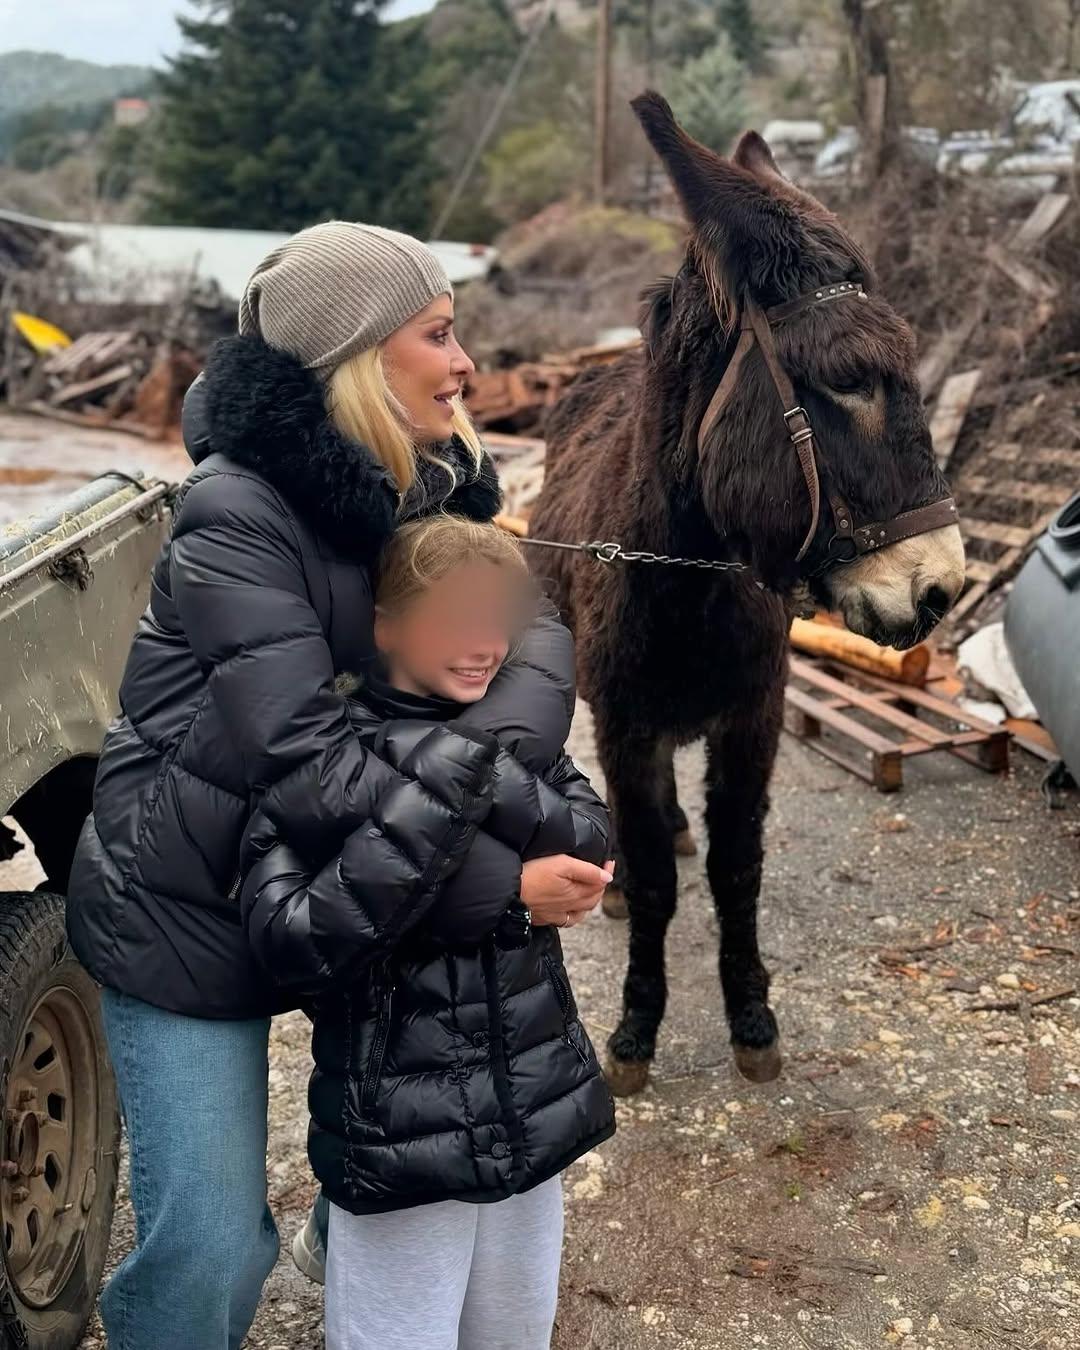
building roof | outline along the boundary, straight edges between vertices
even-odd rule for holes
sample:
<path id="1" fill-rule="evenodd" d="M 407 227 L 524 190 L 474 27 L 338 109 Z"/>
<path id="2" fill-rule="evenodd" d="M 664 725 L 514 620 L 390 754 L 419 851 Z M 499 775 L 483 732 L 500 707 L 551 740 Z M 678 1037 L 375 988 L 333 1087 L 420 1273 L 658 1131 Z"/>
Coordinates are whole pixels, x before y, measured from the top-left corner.
<path id="1" fill-rule="evenodd" d="M 250 275 L 264 256 L 290 236 L 286 233 L 262 231 L 50 221 L 0 209 L 0 230 L 6 222 L 23 230 L 39 231 L 57 236 L 66 248 L 70 262 L 86 278 L 87 298 L 145 303 L 165 303 L 193 286 L 209 302 L 237 302 Z M 430 245 L 455 285 L 486 275 L 496 258 L 495 249 L 450 241 L 432 241 Z"/>

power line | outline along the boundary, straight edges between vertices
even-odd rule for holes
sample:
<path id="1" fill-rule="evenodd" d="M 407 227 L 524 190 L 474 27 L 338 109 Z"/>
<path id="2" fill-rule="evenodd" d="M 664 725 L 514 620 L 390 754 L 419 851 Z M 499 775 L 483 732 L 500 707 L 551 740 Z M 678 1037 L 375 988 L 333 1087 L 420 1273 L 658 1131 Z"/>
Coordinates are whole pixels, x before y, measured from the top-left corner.
<path id="1" fill-rule="evenodd" d="M 542 13 L 520 48 L 513 64 L 485 122 L 443 206 L 429 231 L 429 238 L 438 239 L 455 208 L 487 144 L 501 119 L 502 113 L 522 74 L 529 57 L 549 19 L 554 6 L 554 0 L 546 0 Z"/>

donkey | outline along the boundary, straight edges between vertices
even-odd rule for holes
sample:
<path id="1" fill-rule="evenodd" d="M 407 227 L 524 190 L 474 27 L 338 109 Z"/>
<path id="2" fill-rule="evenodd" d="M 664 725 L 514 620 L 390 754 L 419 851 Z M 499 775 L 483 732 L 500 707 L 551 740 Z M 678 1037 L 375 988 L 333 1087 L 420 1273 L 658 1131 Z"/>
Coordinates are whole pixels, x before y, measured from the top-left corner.
<path id="1" fill-rule="evenodd" d="M 736 1065 L 750 1081 L 769 1081 L 781 1071 L 777 1023 L 768 1002 L 769 979 L 758 950 L 757 918 L 769 784 L 781 729 L 791 613 L 818 606 L 840 612 L 850 630 L 902 648 L 922 639 L 956 599 L 964 580 L 964 553 L 953 505 L 935 461 L 916 378 L 914 334 L 877 291 L 869 260 L 829 211 L 782 176 L 764 139 L 748 131 L 727 160 L 687 136 L 662 97 L 650 91 L 632 102 L 637 118 L 673 181 L 691 230 L 678 275 L 655 284 L 643 295 L 643 348 L 580 376 L 548 418 L 545 485 L 530 518 L 533 542 L 618 541 L 624 551 L 694 560 L 687 566 L 537 547 L 530 558 L 577 637 L 580 684 L 594 712 L 598 750 L 611 797 L 629 925 L 629 956 L 621 1018 L 609 1042 L 608 1073 L 614 1091 L 626 1094 L 644 1087 L 666 1003 L 664 939 L 676 906 L 675 838 L 686 826 L 675 796 L 674 747 L 706 737 L 707 873 L 721 930 L 719 970 Z"/>

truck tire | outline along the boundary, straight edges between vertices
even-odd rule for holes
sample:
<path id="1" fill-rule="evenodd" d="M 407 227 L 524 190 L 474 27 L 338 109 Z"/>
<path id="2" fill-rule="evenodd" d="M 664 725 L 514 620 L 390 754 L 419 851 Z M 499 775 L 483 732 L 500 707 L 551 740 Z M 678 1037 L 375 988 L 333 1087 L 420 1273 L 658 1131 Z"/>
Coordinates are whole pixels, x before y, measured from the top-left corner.
<path id="1" fill-rule="evenodd" d="M 0 1095 L 5 1110 L 0 1134 L 0 1346 L 5 1350 L 76 1350 L 92 1310 L 108 1248 L 119 1160 L 119 1122 L 116 1096 L 101 1020 L 96 985 L 76 961 L 66 944 L 63 896 L 46 892 L 0 894 Z"/>

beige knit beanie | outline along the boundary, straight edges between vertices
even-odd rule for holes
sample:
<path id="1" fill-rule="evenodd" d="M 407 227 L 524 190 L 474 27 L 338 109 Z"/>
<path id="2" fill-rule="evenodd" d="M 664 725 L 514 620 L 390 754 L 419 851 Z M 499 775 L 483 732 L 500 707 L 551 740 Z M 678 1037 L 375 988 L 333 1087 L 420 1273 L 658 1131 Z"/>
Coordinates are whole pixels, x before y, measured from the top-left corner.
<path id="1" fill-rule="evenodd" d="M 272 251 L 258 267 L 246 286 L 239 308 L 239 333 L 258 335 L 272 347 L 295 355 L 306 368 L 332 368 L 359 351 L 375 346 L 441 294 L 452 294 L 452 287 L 443 267 L 428 246 L 405 234 L 361 223 L 332 221 L 303 230 Z"/>

